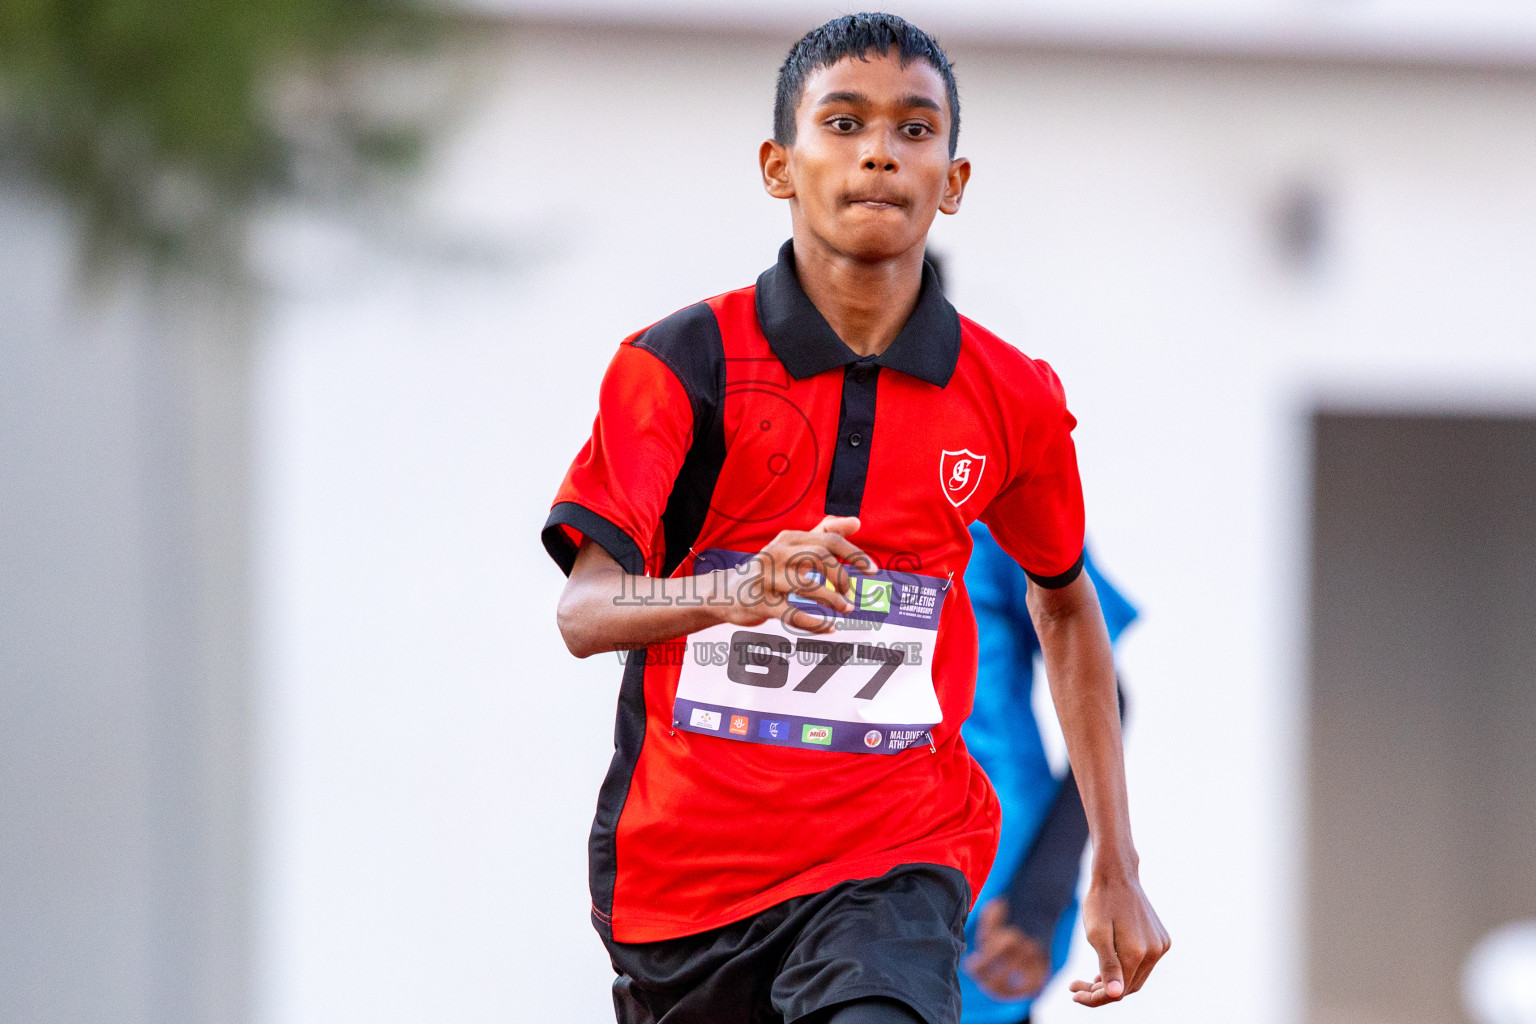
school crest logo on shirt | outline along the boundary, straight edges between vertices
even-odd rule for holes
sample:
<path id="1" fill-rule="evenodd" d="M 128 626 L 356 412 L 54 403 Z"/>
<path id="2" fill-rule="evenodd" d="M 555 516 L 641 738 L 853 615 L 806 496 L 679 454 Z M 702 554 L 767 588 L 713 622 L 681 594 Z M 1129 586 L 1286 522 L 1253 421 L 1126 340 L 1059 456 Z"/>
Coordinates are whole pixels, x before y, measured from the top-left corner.
<path id="1" fill-rule="evenodd" d="M 957 451 L 945 451 L 941 453 L 940 473 L 944 494 L 953 506 L 958 507 L 968 500 L 978 487 L 985 465 L 986 457 L 965 449 Z"/>

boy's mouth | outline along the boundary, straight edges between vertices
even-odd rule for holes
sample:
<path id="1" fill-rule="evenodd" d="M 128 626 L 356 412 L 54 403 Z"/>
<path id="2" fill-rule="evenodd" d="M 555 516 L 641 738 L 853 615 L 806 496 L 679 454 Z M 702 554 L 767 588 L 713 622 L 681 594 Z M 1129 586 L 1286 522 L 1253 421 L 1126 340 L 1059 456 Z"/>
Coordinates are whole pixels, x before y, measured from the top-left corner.
<path id="1" fill-rule="evenodd" d="M 865 194 L 850 197 L 845 201 L 850 205 L 857 205 L 872 209 L 882 210 L 903 208 L 907 205 L 905 200 L 898 196 L 887 194 Z"/>

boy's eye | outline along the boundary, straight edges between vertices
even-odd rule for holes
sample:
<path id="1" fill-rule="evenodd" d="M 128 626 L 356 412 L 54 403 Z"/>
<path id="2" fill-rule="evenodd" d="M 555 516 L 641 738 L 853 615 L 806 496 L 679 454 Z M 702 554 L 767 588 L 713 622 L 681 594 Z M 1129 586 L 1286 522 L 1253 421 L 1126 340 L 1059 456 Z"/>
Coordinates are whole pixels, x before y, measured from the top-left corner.
<path id="1" fill-rule="evenodd" d="M 921 123 L 915 122 L 903 125 L 901 131 L 909 137 L 914 139 L 919 138 L 931 133 L 931 129 L 928 125 Z"/>
<path id="2" fill-rule="evenodd" d="M 851 132 L 857 128 L 857 121 L 849 117 L 838 117 L 833 119 L 829 122 L 831 126 L 835 131 L 842 132 Z"/>

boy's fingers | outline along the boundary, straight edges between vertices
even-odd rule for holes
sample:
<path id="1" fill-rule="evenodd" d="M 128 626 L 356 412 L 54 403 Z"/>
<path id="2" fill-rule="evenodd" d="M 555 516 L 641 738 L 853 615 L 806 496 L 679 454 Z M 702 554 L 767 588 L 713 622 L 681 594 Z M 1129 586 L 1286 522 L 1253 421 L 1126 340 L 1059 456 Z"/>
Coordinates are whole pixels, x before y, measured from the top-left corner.
<path id="1" fill-rule="evenodd" d="M 853 610 L 853 604 L 844 595 L 851 591 L 851 581 L 839 589 L 833 572 L 834 568 L 846 582 L 847 574 L 825 548 L 811 545 L 797 554 L 785 567 L 775 585 L 788 593 L 795 593 L 813 599 L 839 612 Z"/>
<path id="2" fill-rule="evenodd" d="M 851 565 L 865 573 L 871 573 L 878 570 L 878 565 L 874 559 L 843 536 L 834 532 L 826 532 L 817 538 L 824 543 L 827 549 L 841 561 Z"/>
<path id="3" fill-rule="evenodd" d="M 1132 946 L 1118 950 L 1122 966 L 1122 992 L 1127 995 L 1136 990 L 1133 984 L 1146 960 L 1146 953 L 1138 947 Z"/>
<path id="4" fill-rule="evenodd" d="M 801 587 L 797 587 L 794 592 L 799 596 L 805 597 L 829 610 L 828 619 L 836 616 L 830 613 L 842 614 L 852 610 L 853 606 L 845 597 L 823 584 L 814 583 Z M 815 610 L 800 608 L 801 611 L 814 615 Z"/>
<path id="5" fill-rule="evenodd" d="M 798 545 L 794 553 L 784 560 L 782 567 L 774 566 L 777 575 L 781 577 L 791 589 L 798 590 L 808 586 L 820 585 L 819 576 L 823 575 L 826 560 L 832 556 L 816 535 L 808 535 Z"/>
<path id="6" fill-rule="evenodd" d="M 835 625 L 835 617 L 830 615 L 818 615 L 812 612 L 798 608 L 791 608 L 782 619 L 786 625 L 801 632 L 816 633 L 822 633 L 831 632 Z"/>
<path id="7" fill-rule="evenodd" d="M 1092 991 L 1078 993 L 1078 1001 L 1092 1000 L 1088 1005 L 1098 1005 L 1103 1002 L 1118 1000 L 1123 996 L 1125 989 L 1123 968 L 1116 947 L 1117 936 L 1114 919 L 1110 918 L 1089 929 L 1088 938 L 1098 955 L 1100 969 Z"/>
<path id="8" fill-rule="evenodd" d="M 815 532 L 820 540 L 824 543 L 843 561 L 853 565 L 863 572 L 872 572 L 878 570 L 878 564 L 866 553 L 846 539 L 848 535 L 858 532 L 860 522 L 857 518 L 828 516 L 818 526 Z"/>
<path id="9" fill-rule="evenodd" d="M 811 581 L 795 586 L 794 591 L 799 595 L 810 599 L 840 614 L 851 612 L 854 608 L 853 603 L 833 586 L 826 582 Z"/>
<path id="10" fill-rule="evenodd" d="M 775 539 L 774 548 L 782 552 L 790 552 L 790 560 L 805 550 L 828 550 L 841 561 L 851 565 L 863 572 L 872 572 L 878 569 L 876 561 L 846 538 L 858 529 L 859 521 L 856 517 L 826 516 L 813 531 L 802 533 L 788 530 Z"/>
<path id="11" fill-rule="evenodd" d="M 1103 1005 L 1114 1000 L 1109 997 L 1103 977 L 1098 975 L 1092 983 L 1080 981 L 1074 982 L 1071 987 L 1074 1001 L 1086 1006 L 1095 1007 Z"/>
<path id="12" fill-rule="evenodd" d="M 1112 1000 L 1119 999 L 1124 993 L 1125 987 L 1121 964 L 1112 940 L 1105 942 L 1104 948 L 1099 951 L 1100 965 L 1100 976 L 1104 985 L 1104 993 L 1107 999 Z"/>
<path id="13" fill-rule="evenodd" d="M 1150 972 L 1157 959 L 1155 947 L 1146 949 L 1139 957 L 1133 968 L 1127 961 L 1127 973 L 1126 990 L 1127 994 L 1133 993 L 1139 990 Z"/>
<path id="14" fill-rule="evenodd" d="M 1139 991 L 1145 983 L 1153 968 L 1159 961 L 1166 951 L 1166 939 L 1160 936 L 1147 953 L 1134 973 L 1128 988 L 1129 993 Z"/>
<path id="15" fill-rule="evenodd" d="M 830 553 L 824 559 L 824 574 L 831 587 L 845 597 L 851 595 L 853 588 L 852 581 L 842 563 Z"/>
<path id="16" fill-rule="evenodd" d="M 860 527 L 860 520 L 856 517 L 847 517 L 828 515 L 814 528 L 813 532 L 829 532 L 846 535 L 856 532 Z"/>

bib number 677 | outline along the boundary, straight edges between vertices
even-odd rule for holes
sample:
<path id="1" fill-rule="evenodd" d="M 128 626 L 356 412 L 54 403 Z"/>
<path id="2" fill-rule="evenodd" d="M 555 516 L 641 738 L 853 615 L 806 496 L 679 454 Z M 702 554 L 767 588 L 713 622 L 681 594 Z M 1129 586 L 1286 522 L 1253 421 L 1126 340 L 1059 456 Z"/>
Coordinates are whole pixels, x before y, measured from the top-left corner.
<path id="1" fill-rule="evenodd" d="M 906 659 L 905 650 L 866 644 L 841 643 L 804 637 L 793 640 L 782 636 L 738 629 L 732 636 L 727 662 L 727 676 L 732 682 L 766 688 L 781 688 L 787 685 L 791 655 L 818 657 L 809 671 L 794 688 L 795 692 L 817 693 L 837 672 L 856 657 L 860 664 L 876 664 L 878 668 L 854 697 L 862 699 L 873 699 L 895 671 Z"/>

